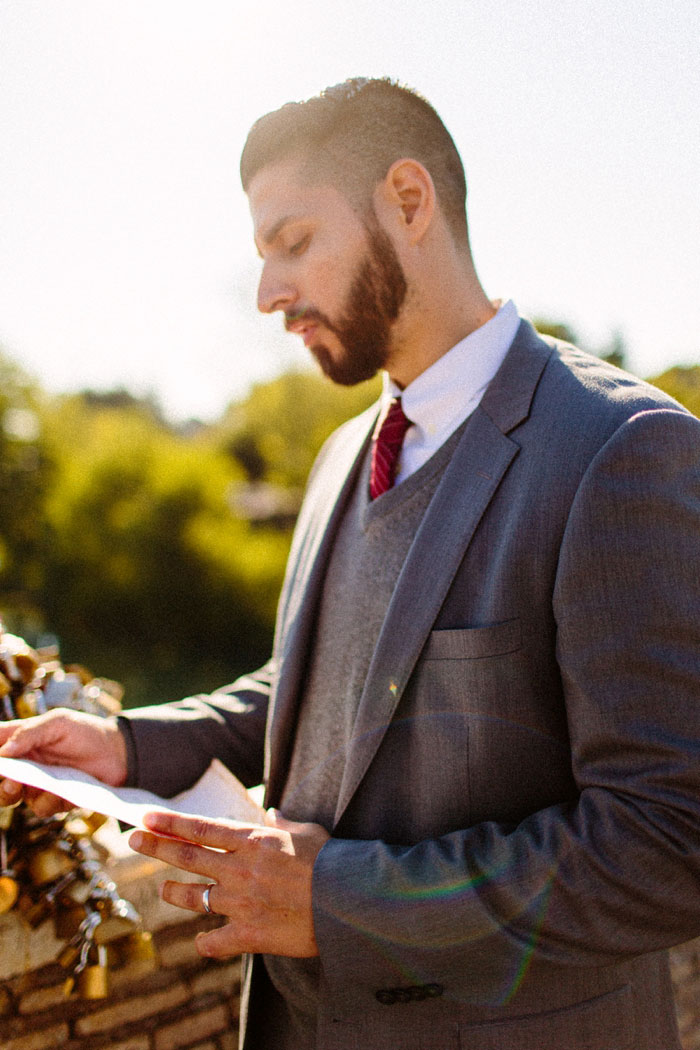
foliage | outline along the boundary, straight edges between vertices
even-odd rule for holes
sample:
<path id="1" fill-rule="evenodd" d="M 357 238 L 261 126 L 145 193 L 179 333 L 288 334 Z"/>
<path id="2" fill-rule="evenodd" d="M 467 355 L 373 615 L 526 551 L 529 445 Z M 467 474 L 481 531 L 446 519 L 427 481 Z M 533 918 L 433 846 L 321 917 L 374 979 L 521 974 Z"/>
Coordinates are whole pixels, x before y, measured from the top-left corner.
<path id="1" fill-rule="evenodd" d="M 700 366 L 677 366 L 670 369 L 651 380 L 653 384 L 677 400 L 696 416 L 700 416 Z"/>
<path id="2" fill-rule="evenodd" d="M 268 654 L 277 592 L 289 541 L 277 533 L 256 532 L 245 522 L 233 518 L 227 503 L 227 488 L 236 474 L 229 459 L 201 440 L 181 438 L 157 422 L 140 404 L 114 407 L 77 397 L 56 400 L 44 418 L 57 468 L 57 482 L 46 501 L 45 514 L 56 540 L 46 559 L 42 605 L 47 622 L 60 638 L 63 660 L 77 660 L 127 685 L 126 705 L 215 687 L 264 660 Z"/>
<path id="3" fill-rule="evenodd" d="M 231 407 L 215 431 L 215 439 L 220 448 L 227 450 L 246 470 L 252 480 L 264 479 L 275 484 L 290 487 L 302 487 L 316 455 L 324 441 L 340 423 L 364 410 L 378 397 L 381 387 L 378 379 L 352 387 L 339 387 L 315 372 L 293 371 L 265 384 L 256 385 L 246 400 Z"/>
<path id="4" fill-rule="evenodd" d="M 2 604 L 21 620 L 30 615 L 36 595 L 42 584 L 42 561 L 47 539 L 42 510 L 45 494 L 52 477 L 52 465 L 46 450 L 38 414 L 39 394 L 27 376 L 0 352 L 0 594 L 3 600 Z"/>
<path id="5" fill-rule="evenodd" d="M 620 368 L 626 367 L 627 348 L 623 336 L 619 331 L 614 331 L 607 345 L 594 350 L 590 348 L 589 352 L 597 355 L 603 360 Z M 537 318 L 532 322 L 537 331 L 544 335 L 578 346 L 582 346 L 574 330 L 567 323 L 541 318 Z"/>

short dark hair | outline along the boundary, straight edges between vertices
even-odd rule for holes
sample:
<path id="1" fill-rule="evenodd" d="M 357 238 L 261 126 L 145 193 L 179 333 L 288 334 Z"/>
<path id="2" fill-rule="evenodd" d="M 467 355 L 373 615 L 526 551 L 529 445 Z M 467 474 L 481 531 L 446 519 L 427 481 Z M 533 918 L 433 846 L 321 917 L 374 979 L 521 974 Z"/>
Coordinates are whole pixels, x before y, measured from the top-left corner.
<path id="1" fill-rule="evenodd" d="M 463 165 L 452 138 L 436 111 L 419 93 L 387 78 L 373 79 L 353 78 L 323 91 L 317 96 L 302 102 L 291 102 L 260 118 L 251 128 L 241 156 L 240 171 L 243 188 L 247 192 L 251 179 L 267 165 L 297 154 L 302 157 L 310 177 L 330 177 L 356 207 L 365 210 L 370 204 L 373 191 L 395 161 L 405 156 L 417 160 L 429 171 L 434 183 L 439 205 L 456 240 L 461 243 L 467 239 L 466 206 L 466 183 Z"/>

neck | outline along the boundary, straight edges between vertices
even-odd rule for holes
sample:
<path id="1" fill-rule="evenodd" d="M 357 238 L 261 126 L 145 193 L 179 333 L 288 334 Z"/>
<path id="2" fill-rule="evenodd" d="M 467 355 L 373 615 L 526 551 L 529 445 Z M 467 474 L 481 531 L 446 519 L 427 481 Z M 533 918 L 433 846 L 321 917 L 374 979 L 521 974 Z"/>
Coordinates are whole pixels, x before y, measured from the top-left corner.
<path id="1" fill-rule="evenodd" d="M 409 282 L 409 290 L 402 315 L 397 323 L 393 349 L 387 361 L 387 370 L 392 379 L 399 387 L 404 388 L 461 340 L 491 319 L 497 311 L 482 288 L 469 258 L 459 266 L 431 267 L 419 282 Z"/>

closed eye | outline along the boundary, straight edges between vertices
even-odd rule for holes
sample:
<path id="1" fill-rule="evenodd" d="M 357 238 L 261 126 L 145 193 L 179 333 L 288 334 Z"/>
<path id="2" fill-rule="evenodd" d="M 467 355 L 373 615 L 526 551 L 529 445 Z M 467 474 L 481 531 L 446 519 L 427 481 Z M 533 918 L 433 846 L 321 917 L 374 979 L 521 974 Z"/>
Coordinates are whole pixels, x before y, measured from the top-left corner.
<path id="1" fill-rule="evenodd" d="M 305 236 L 290 246 L 288 250 L 290 255 L 300 255 L 308 245 L 310 237 L 306 234 Z"/>

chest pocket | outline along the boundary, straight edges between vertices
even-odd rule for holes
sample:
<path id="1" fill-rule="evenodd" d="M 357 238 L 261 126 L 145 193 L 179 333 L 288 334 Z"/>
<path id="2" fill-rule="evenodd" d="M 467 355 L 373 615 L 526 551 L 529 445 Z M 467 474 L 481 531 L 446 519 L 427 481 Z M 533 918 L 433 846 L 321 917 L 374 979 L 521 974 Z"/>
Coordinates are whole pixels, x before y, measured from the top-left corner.
<path id="1" fill-rule="evenodd" d="M 460 660 L 477 659 L 506 654 L 516 651 L 521 645 L 521 621 L 516 618 L 493 625 L 465 629 L 437 630 L 432 632 L 423 655 L 424 660 Z"/>

